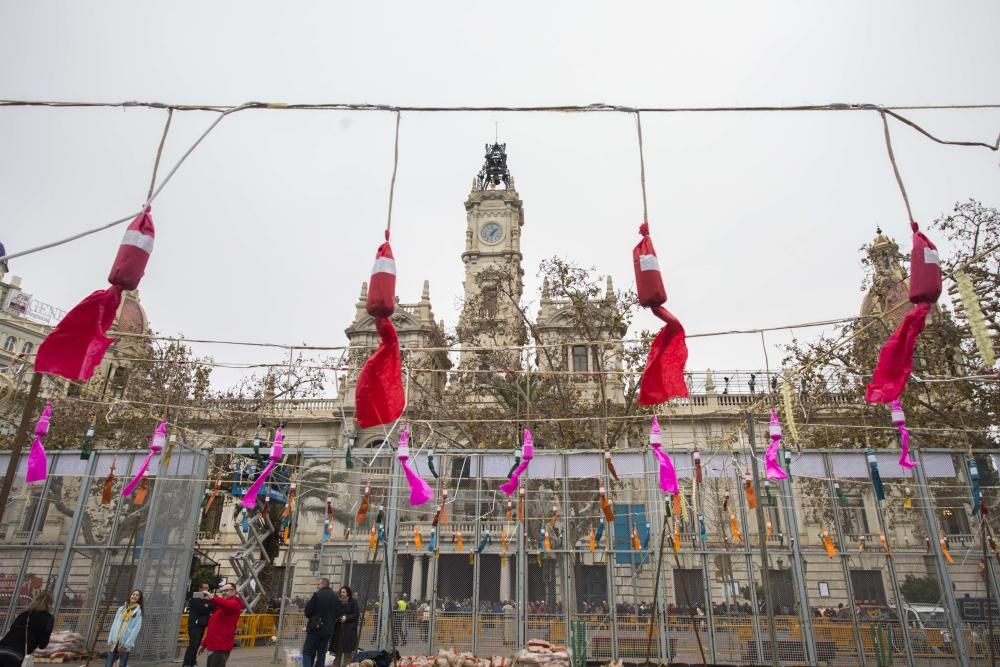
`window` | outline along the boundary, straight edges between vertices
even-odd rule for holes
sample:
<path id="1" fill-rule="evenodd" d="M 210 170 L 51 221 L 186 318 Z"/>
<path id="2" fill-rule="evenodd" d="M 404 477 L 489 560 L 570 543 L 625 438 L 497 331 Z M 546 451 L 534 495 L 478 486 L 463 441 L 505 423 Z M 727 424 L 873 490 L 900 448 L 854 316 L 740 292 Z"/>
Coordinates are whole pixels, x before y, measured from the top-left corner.
<path id="1" fill-rule="evenodd" d="M 489 286 L 482 289 L 482 316 L 486 318 L 493 319 L 497 318 L 498 308 L 498 289 L 494 286 Z"/>
<path id="2" fill-rule="evenodd" d="M 4 351 L 9 352 L 14 352 L 16 345 L 16 337 L 8 335 L 5 340 L 4 345 Z"/>
<path id="3" fill-rule="evenodd" d="M 585 604 L 598 605 L 608 599 L 607 590 L 607 573 L 605 565 L 592 565 L 576 564 L 575 573 L 576 595 L 579 612 Z"/>
<path id="4" fill-rule="evenodd" d="M 33 351 L 35 345 L 31 342 L 24 342 L 21 349 L 21 353 L 25 355 L 30 355 Z"/>
<path id="5" fill-rule="evenodd" d="M 673 573 L 674 579 L 674 593 L 675 603 L 682 607 L 704 605 L 705 595 L 705 589 L 703 573 L 702 569 L 674 569 Z"/>
<path id="6" fill-rule="evenodd" d="M 939 503 L 938 508 L 938 516 L 941 527 L 946 535 L 967 535 L 971 532 L 965 506 L 960 502 L 954 499 L 950 499 Z"/>
<path id="7" fill-rule="evenodd" d="M 128 379 L 128 369 L 122 366 L 119 366 L 114 369 L 110 382 L 112 395 L 117 398 L 123 398 Z"/>
<path id="8" fill-rule="evenodd" d="M 573 371 L 579 373 L 588 371 L 588 359 L 587 346 L 583 345 L 575 345 L 572 347 L 573 367 Z"/>
<path id="9" fill-rule="evenodd" d="M 887 601 L 881 570 L 851 570 L 850 575 L 855 601 L 860 604 L 880 604 L 885 605 Z"/>
<path id="10" fill-rule="evenodd" d="M 204 511 L 199 526 L 199 531 L 211 535 L 216 535 L 220 529 L 223 512 L 224 501 L 221 492 L 212 503 L 211 507 Z"/>
<path id="11" fill-rule="evenodd" d="M 842 527 L 845 534 L 850 536 L 867 535 L 870 531 L 865 510 L 863 498 L 849 496 L 844 498 L 843 504 L 839 508 L 841 515 Z"/>
<path id="12" fill-rule="evenodd" d="M 644 504 L 615 504 L 613 508 L 615 516 L 613 524 L 614 534 L 615 561 L 619 564 L 630 564 L 637 565 L 649 562 L 649 555 L 647 551 L 637 552 L 633 550 L 633 531 L 638 533 L 640 545 L 648 545 L 650 528 L 646 515 L 646 509 Z"/>

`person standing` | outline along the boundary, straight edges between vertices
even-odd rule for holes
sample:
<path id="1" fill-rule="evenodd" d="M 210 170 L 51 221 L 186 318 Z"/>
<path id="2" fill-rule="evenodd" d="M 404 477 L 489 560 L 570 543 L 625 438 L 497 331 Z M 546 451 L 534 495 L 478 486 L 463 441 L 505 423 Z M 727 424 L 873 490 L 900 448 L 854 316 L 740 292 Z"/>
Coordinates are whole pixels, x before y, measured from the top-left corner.
<path id="1" fill-rule="evenodd" d="M 120 607 L 117 611 L 108 636 L 108 644 L 109 648 L 106 660 L 106 667 L 112 667 L 117 659 L 119 667 L 127 667 L 129 655 L 134 646 L 142 624 L 143 593 L 139 590 L 133 590 L 130 594 L 128 602 Z"/>
<path id="2" fill-rule="evenodd" d="M 334 636 L 334 650 L 335 658 L 334 667 L 347 667 L 358 647 L 358 621 L 360 614 L 358 603 L 354 598 L 350 587 L 344 585 L 339 590 L 336 611 L 336 628 Z"/>
<path id="3" fill-rule="evenodd" d="M 304 613 L 308 620 L 306 626 L 306 637 L 302 651 L 303 667 L 324 667 L 326 654 L 335 631 L 336 614 L 338 606 L 337 596 L 329 586 L 329 578 L 320 578 L 317 582 L 317 589 L 305 607 Z"/>
<path id="4" fill-rule="evenodd" d="M 207 667 L 224 667 L 233 648 L 237 625 L 244 606 L 243 602 L 236 594 L 235 585 L 227 583 L 222 586 L 218 595 L 206 594 L 212 613 L 209 619 L 199 653 L 206 650 L 210 652 L 207 661 Z"/>
<path id="5" fill-rule="evenodd" d="M 189 604 L 188 624 L 189 644 L 185 653 L 183 661 L 183 667 L 196 667 L 198 651 L 212 611 L 206 595 L 209 591 L 209 584 L 201 583 L 198 590 L 193 594 Z"/>
<path id="6" fill-rule="evenodd" d="M 51 612 L 53 598 L 49 591 L 42 590 L 37 593 L 27 609 L 16 617 L 10 629 L 0 641 L 0 667 L 20 667 L 25 656 L 31 654 L 35 649 L 47 647 L 54 623 L 54 618 Z"/>

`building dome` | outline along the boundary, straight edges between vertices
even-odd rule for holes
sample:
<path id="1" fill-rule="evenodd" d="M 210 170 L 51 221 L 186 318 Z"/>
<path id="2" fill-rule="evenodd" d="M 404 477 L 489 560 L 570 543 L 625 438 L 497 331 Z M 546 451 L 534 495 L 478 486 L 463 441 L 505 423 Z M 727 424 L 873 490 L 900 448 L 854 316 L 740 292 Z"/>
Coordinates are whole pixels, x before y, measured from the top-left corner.
<path id="1" fill-rule="evenodd" d="M 125 291 L 122 300 L 113 328 L 113 332 L 129 334 L 143 334 L 148 332 L 148 319 L 139 299 L 138 291 Z"/>
<path id="2" fill-rule="evenodd" d="M 894 330 L 903 319 L 910 309 L 909 296 L 909 281 L 904 271 L 899 246 L 894 240 L 884 235 L 881 229 L 877 229 L 877 235 L 868 249 L 867 257 L 872 269 L 871 285 L 864 296 L 860 311 L 861 317 L 870 316 L 883 317 L 887 326 Z M 939 310 L 935 305 L 932 309 L 928 323 L 932 322 Z"/>

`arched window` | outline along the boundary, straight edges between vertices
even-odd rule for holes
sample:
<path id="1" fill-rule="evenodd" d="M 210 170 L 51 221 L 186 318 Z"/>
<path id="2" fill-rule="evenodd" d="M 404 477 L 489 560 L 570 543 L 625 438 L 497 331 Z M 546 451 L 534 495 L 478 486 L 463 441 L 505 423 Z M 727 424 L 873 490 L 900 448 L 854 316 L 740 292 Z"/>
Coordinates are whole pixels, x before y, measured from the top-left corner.
<path id="1" fill-rule="evenodd" d="M 27 341 L 22 344 L 21 353 L 25 355 L 30 355 L 33 351 L 34 345 L 31 341 Z"/>
<path id="2" fill-rule="evenodd" d="M 4 345 L 4 351 L 9 352 L 13 352 L 16 346 L 16 339 L 14 336 L 8 335 L 5 340 Z"/>

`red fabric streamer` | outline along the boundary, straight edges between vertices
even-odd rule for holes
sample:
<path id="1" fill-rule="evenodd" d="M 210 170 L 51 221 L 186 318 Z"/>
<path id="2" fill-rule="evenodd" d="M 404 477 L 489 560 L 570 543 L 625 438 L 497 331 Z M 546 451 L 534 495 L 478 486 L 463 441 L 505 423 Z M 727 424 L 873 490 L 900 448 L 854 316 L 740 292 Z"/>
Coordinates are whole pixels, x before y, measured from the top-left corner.
<path id="1" fill-rule="evenodd" d="M 666 323 L 652 343 L 640 385 L 639 405 L 656 405 L 675 397 L 686 397 L 688 392 L 684 377 L 684 368 L 688 355 L 684 329 L 679 320 L 663 307 L 667 299 L 656 253 L 649 235 L 648 222 L 643 222 L 639 229 L 642 238 L 633 250 L 633 258 L 638 300 L 641 306 L 650 308 L 654 314 Z"/>
<path id="2" fill-rule="evenodd" d="M 939 256 L 935 245 L 920 231 L 916 222 L 911 222 L 913 237 L 911 253 L 911 272 L 908 299 L 915 305 L 888 339 L 880 352 L 871 383 L 867 385 L 865 398 L 868 403 L 890 403 L 899 398 L 904 390 L 912 368 L 913 356 L 918 337 L 923 330 L 931 307 L 939 298 L 942 288 L 942 279 Z"/>
<path id="3" fill-rule="evenodd" d="M 366 300 L 366 312 L 375 318 L 376 329 L 381 339 L 380 345 L 360 371 L 356 388 L 356 420 L 362 429 L 394 422 L 400 417 L 405 406 L 405 393 L 402 381 L 401 357 L 397 333 L 390 319 L 395 307 L 396 266 L 388 238 L 390 234 L 386 230 L 386 241 L 378 248 Z"/>
<path id="4" fill-rule="evenodd" d="M 152 250 L 155 234 L 153 222 L 148 207 L 132 221 L 125 233 L 108 279 L 112 286 L 92 293 L 67 313 L 39 346 L 35 363 L 36 372 L 52 374 L 76 381 L 88 381 L 114 339 L 104 336 L 114 321 L 121 300 L 122 290 L 136 290 L 143 275 Z"/>

